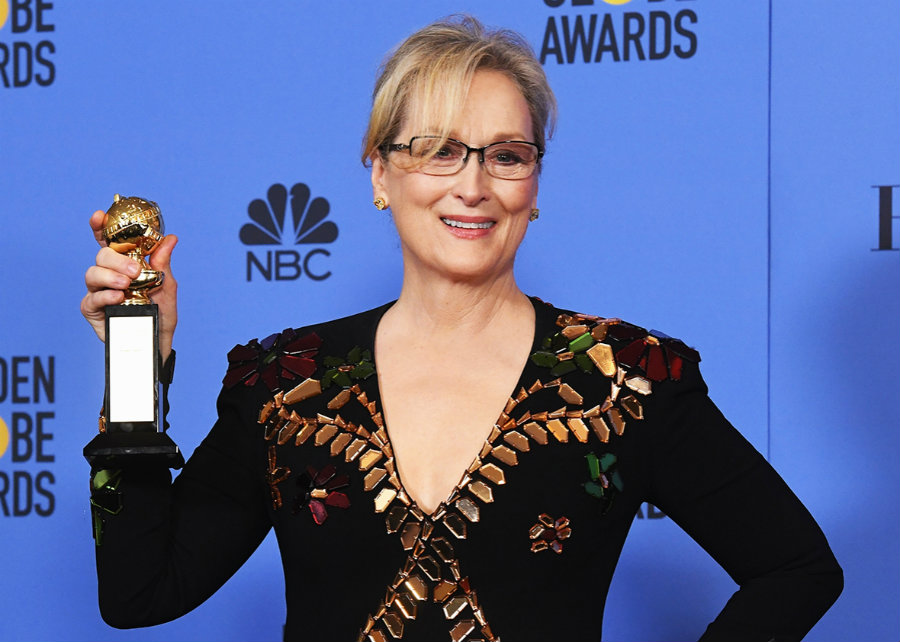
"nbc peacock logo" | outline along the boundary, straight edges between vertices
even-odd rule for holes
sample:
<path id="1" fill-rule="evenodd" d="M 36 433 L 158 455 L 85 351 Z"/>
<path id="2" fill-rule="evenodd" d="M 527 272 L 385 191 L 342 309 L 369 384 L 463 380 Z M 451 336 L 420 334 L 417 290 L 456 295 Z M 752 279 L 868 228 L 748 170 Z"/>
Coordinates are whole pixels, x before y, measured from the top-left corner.
<path id="1" fill-rule="evenodd" d="M 254 199 L 247 208 L 250 221 L 241 227 L 239 237 L 243 244 L 249 246 L 261 246 L 256 250 L 248 250 L 246 262 L 246 281 L 252 281 L 255 274 L 267 281 L 293 281 L 305 276 L 314 281 L 322 281 L 331 276 L 331 271 L 322 269 L 322 263 L 331 255 L 326 249 L 319 247 L 305 249 L 310 246 L 334 243 L 338 236 L 338 227 L 334 222 L 326 220 L 331 210 L 328 201 L 321 197 L 311 198 L 310 188 L 302 183 L 293 184 L 289 192 L 283 184 L 275 183 L 268 189 L 266 199 Z M 297 249 L 288 249 L 283 246 L 304 246 L 303 253 Z M 263 249 L 264 246 L 279 246 L 284 249 Z"/>

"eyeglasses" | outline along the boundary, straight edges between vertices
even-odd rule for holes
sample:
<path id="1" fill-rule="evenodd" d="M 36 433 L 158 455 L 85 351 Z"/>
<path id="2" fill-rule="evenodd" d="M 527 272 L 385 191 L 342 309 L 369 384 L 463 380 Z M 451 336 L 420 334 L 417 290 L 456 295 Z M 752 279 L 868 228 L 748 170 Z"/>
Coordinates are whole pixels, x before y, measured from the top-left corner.
<path id="1" fill-rule="evenodd" d="M 533 173 L 544 153 L 536 143 L 512 140 L 493 143 L 480 148 L 471 147 L 455 139 L 443 139 L 438 136 L 417 136 L 410 139 L 409 144 L 384 144 L 381 149 L 386 152 L 408 150 L 410 158 L 416 162 L 416 169 L 426 174 L 439 176 L 456 174 L 464 167 L 471 153 L 477 153 L 480 162 L 490 176 L 502 179 L 515 180 L 529 178 Z"/>

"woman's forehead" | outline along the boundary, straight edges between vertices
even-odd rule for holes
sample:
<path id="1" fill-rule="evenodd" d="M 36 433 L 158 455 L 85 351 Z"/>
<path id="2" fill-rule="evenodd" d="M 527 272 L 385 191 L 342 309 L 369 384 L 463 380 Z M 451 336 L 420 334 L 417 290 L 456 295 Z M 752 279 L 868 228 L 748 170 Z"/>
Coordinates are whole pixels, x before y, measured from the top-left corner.
<path id="1" fill-rule="evenodd" d="M 486 135 L 495 140 L 521 139 L 530 140 L 532 136 L 532 120 L 528 104 L 518 85 L 502 72 L 490 70 L 478 70 L 473 76 L 471 81 L 457 88 L 434 88 L 434 92 L 424 88 L 410 92 L 401 124 L 401 132 L 411 135 L 445 135 L 455 139 L 473 134 Z"/>

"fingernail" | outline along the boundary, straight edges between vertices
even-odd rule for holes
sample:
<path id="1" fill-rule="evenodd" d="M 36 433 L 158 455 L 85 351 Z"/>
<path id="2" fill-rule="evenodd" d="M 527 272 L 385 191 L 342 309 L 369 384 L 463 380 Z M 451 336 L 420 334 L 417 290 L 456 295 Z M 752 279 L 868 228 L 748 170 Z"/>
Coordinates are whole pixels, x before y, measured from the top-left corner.
<path id="1" fill-rule="evenodd" d="M 122 287 L 122 288 L 126 287 L 131 283 L 131 279 L 130 279 L 126 277 L 122 276 L 116 279 L 116 286 L 118 287 Z"/>
<path id="2" fill-rule="evenodd" d="M 137 264 L 133 264 L 128 266 L 128 273 L 134 277 L 138 276 L 141 272 L 140 268 Z"/>

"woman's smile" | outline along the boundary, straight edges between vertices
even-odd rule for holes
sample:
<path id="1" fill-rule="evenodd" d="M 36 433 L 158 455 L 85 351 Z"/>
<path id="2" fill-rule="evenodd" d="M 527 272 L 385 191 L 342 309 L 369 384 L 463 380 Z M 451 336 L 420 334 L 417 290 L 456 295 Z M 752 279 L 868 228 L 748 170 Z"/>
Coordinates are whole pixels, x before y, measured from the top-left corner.
<path id="1" fill-rule="evenodd" d="M 440 219 L 447 225 L 451 227 L 466 229 L 488 229 L 494 226 L 496 221 L 489 221 L 480 222 L 444 217 Z"/>
<path id="2" fill-rule="evenodd" d="M 451 217 L 441 217 L 441 220 L 452 235 L 460 239 L 473 240 L 485 237 L 489 234 L 492 228 L 496 225 L 496 221 L 485 217 L 457 216 Z"/>

